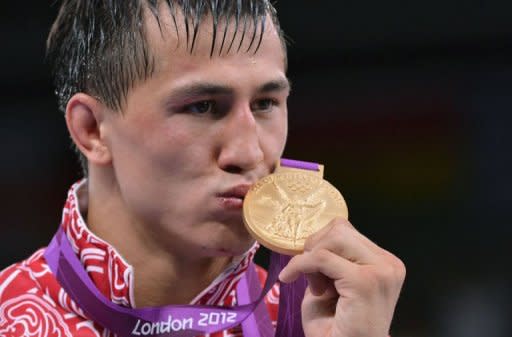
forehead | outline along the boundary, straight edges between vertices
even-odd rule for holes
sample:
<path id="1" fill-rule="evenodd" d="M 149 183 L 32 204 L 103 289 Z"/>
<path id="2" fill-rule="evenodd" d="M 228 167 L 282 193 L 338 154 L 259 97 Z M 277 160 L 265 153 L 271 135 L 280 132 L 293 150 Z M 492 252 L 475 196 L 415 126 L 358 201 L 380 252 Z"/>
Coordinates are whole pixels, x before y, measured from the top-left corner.
<path id="1" fill-rule="evenodd" d="M 144 12 L 145 33 L 157 70 L 160 64 L 178 56 L 189 57 L 206 57 L 210 58 L 231 56 L 238 54 L 258 54 L 263 48 L 266 53 L 270 52 L 276 54 L 281 55 L 284 68 L 286 63 L 285 48 L 271 17 L 267 12 L 264 17 L 260 16 L 255 18 L 249 16 L 227 19 L 223 16 L 215 19 L 208 11 L 198 19 L 192 16 L 185 16 L 182 10 L 178 7 L 171 9 L 165 2 L 161 2 L 156 13 L 146 8 Z"/>

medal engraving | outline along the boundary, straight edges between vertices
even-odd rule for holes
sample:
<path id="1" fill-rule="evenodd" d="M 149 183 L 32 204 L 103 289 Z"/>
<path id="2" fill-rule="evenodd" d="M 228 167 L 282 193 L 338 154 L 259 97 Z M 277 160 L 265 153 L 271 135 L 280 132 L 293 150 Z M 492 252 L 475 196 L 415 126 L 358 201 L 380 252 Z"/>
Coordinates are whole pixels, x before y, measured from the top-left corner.
<path id="1" fill-rule="evenodd" d="M 326 225 L 337 216 L 347 217 L 348 213 L 345 202 L 339 191 L 318 175 L 307 171 L 294 170 L 293 172 L 276 173 L 263 178 L 253 186 L 245 198 L 244 203 L 244 221 L 249 232 L 262 244 L 271 250 L 290 255 L 294 255 L 303 251 L 305 239 Z"/>

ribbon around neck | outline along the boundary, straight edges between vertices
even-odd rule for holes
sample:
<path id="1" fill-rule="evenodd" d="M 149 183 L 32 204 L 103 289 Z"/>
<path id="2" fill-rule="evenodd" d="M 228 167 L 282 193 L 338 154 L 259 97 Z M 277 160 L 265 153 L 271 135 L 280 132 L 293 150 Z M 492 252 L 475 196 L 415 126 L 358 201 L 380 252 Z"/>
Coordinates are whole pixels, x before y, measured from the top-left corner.
<path id="1" fill-rule="evenodd" d="M 272 252 L 270 266 L 263 290 L 259 293 L 260 285 L 253 262 L 240 280 L 237 290 L 239 306 L 231 307 L 188 305 L 173 305 L 135 309 L 123 307 L 109 301 L 95 286 L 87 274 L 71 246 L 64 230 L 60 228 L 47 248 L 45 254 L 46 261 L 62 287 L 77 304 L 87 317 L 120 336 L 127 337 L 143 336 L 188 337 L 225 330 L 242 324 L 244 336 L 257 337 L 273 337 L 273 329 L 263 298 L 277 280 L 280 271 L 290 259 Z M 281 285 L 278 326 L 276 336 L 283 337 L 299 337 L 303 335 L 300 317 L 300 305 L 305 288 L 305 280 L 299 280 L 290 285 Z"/>

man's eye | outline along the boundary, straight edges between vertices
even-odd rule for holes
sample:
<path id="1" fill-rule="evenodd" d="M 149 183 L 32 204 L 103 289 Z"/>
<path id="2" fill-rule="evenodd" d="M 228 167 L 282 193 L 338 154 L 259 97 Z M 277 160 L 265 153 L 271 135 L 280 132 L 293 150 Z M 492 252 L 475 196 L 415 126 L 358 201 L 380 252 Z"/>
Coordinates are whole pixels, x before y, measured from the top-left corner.
<path id="1" fill-rule="evenodd" d="M 256 112 L 263 112 L 270 111 L 277 103 L 275 100 L 271 99 L 262 99 L 255 101 L 252 105 L 251 109 Z"/>
<path id="2" fill-rule="evenodd" d="M 185 106 L 184 111 L 191 113 L 201 114 L 210 113 L 211 113 L 215 106 L 215 103 L 212 101 L 203 101 L 195 103 Z"/>

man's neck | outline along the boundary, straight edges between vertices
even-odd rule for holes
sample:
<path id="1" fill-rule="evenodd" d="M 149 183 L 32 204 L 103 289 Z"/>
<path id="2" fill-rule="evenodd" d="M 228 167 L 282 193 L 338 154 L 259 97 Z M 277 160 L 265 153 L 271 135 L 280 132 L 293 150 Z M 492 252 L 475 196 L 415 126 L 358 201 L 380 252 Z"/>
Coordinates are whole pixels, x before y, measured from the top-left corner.
<path id="1" fill-rule="evenodd" d="M 154 255 L 149 263 L 142 259 L 134 266 L 135 301 L 137 307 L 165 305 L 168 304 L 188 304 L 202 292 L 224 269 L 229 262 L 229 258 L 217 259 L 210 259 L 202 261 L 194 261 L 190 262 L 174 260 L 170 261 L 166 258 L 161 258 Z"/>
<path id="2" fill-rule="evenodd" d="M 198 258 L 184 251 L 180 251 L 179 247 L 164 247 L 155 239 L 155 235 L 150 233 L 140 224 L 134 223 L 133 218 L 122 212 L 122 205 L 117 204 L 121 198 L 106 197 L 104 189 L 100 187 L 95 189 L 88 188 L 88 206 L 82 209 L 89 228 L 93 233 L 113 246 L 134 269 L 134 298 L 136 307 L 157 306 L 172 304 L 188 304 L 218 276 L 226 267 L 232 259 L 231 257 L 206 257 Z"/>

